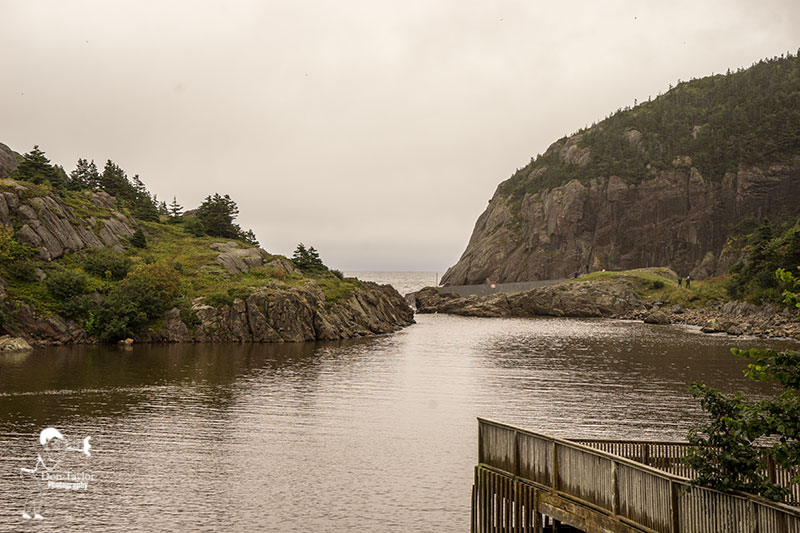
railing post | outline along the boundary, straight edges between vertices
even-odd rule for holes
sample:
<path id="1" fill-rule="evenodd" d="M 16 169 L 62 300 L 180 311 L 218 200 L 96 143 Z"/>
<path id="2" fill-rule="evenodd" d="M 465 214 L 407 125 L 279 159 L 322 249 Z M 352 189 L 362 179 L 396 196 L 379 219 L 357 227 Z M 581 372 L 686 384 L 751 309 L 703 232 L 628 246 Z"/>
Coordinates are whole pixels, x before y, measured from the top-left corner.
<path id="1" fill-rule="evenodd" d="M 679 513 L 679 504 L 678 500 L 680 488 L 678 484 L 671 480 L 669 481 L 670 493 L 670 533 L 679 533 L 680 526 Z"/>
<path id="2" fill-rule="evenodd" d="M 757 510 L 754 502 L 751 500 L 749 503 L 749 511 L 748 516 L 749 522 L 748 527 L 749 525 L 749 533 L 758 533 L 758 529 Z"/>
<path id="3" fill-rule="evenodd" d="M 617 461 L 612 461 L 612 512 L 615 516 L 619 514 L 619 495 L 618 472 L 618 465 Z"/>
<path id="4" fill-rule="evenodd" d="M 478 460 L 479 464 L 483 463 L 484 456 L 483 453 L 483 423 L 479 420 L 478 451 Z"/>
<path id="5" fill-rule="evenodd" d="M 552 440 L 553 450 L 553 490 L 557 491 L 559 489 L 558 468 L 558 462 L 557 443 Z"/>

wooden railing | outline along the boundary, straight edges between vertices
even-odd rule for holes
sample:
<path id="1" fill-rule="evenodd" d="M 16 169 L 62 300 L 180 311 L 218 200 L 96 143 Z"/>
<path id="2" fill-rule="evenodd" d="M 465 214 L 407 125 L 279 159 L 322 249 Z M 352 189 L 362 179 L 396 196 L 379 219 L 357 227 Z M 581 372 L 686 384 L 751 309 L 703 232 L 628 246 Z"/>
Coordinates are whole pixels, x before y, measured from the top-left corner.
<path id="1" fill-rule="evenodd" d="M 540 531 L 543 513 L 586 531 L 697 533 L 800 533 L 800 509 L 772 502 L 747 494 L 725 494 L 709 489 L 692 487 L 688 479 L 630 459 L 575 442 L 548 436 L 479 418 L 479 464 L 476 468 L 472 522 L 473 532 Z"/>
<path id="2" fill-rule="evenodd" d="M 686 442 L 617 440 L 597 439 L 568 439 L 570 440 L 600 450 L 627 458 L 647 465 L 685 478 L 692 479 L 696 478 L 696 472 L 684 464 L 683 460 L 688 454 L 691 446 Z M 800 484 L 792 482 L 794 477 L 800 475 L 800 467 L 788 469 L 774 462 L 770 457 L 764 459 L 764 472 L 772 482 L 782 487 L 789 489 L 790 493 L 787 503 L 794 506 L 800 506 Z"/>

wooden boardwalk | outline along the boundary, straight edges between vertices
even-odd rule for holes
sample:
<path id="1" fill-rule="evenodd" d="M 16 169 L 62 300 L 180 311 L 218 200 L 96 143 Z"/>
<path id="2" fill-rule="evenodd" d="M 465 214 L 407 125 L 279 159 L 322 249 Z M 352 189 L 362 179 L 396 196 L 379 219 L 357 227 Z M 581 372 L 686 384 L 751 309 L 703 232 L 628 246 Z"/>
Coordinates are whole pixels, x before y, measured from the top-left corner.
<path id="1" fill-rule="evenodd" d="M 476 467 L 472 501 L 472 532 L 542 532 L 544 516 L 586 532 L 743 533 L 800 533 L 800 508 L 775 503 L 748 494 L 724 494 L 710 489 L 691 487 L 688 477 L 692 474 L 679 464 L 682 443 L 647 443 L 632 441 L 573 441 L 551 437 L 479 418 L 479 463 Z"/>

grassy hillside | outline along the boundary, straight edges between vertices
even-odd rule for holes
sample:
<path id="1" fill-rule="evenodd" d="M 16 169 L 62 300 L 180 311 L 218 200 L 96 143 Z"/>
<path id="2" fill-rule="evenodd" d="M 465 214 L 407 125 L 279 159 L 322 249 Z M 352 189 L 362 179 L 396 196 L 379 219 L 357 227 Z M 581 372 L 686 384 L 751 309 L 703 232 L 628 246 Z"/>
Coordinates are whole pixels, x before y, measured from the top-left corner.
<path id="1" fill-rule="evenodd" d="M 800 155 L 800 56 L 790 55 L 759 62 L 748 69 L 682 82 L 657 98 L 616 112 L 601 122 L 578 132 L 580 138 L 576 147 L 589 150 L 588 161 L 572 162 L 558 154 L 567 142 L 566 136 L 543 155 L 539 155 L 498 187 L 497 195 L 519 197 L 561 185 L 575 178 L 585 182 L 593 177 L 616 175 L 631 183 L 639 182 L 658 170 L 684 164 L 680 158 L 686 155 L 705 178 L 717 180 L 742 164 L 773 163 Z"/>
<path id="2" fill-rule="evenodd" d="M 288 289 L 315 280 L 324 293 L 327 307 L 348 296 L 361 286 L 359 281 L 328 269 L 320 261 L 299 271 L 288 258 L 264 253 L 263 266 L 252 268 L 246 273 L 232 274 L 217 261 L 220 252 L 212 248 L 211 244 L 234 241 L 241 248 L 255 248 L 246 235 L 231 237 L 201 234 L 196 217 L 159 215 L 156 221 L 136 221 L 140 229 L 131 238 L 123 241 L 123 250 L 103 249 L 85 249 L 48 262 L 40 259 L 37 250 L 20 243 L 16 235 L 23 221 L 12 217 L 11 224 L 0 224 L 0 277 L 5 282 L 6 306 L 0 320 L 13 320 L 15 309 L 9 302 L 21 300 L 34 307 L 37 314 L 44 316 L 60 315 L 80 323 L 89 333 L 109 342 L 125 337 L 144 327 L 157 325 L 163 312 L 176 305 L 188 324 L 192 321 L 189 310 L 195 298 L 204 297 L 204 303 L 214 306 L 230 304 L 236 298 L 246 298 L 255 287 L 269 286 Z M 77 218 L 93 217 L 101 221 L 114 215 L 114 210 L 94 205 L 88 192 L 56 188 L 50 184 L 3 180 L 0 189 L 13 192 L 32 206 L 43 205 L 47 198 L 58 197 L 71 208 Z M 119 212 L 133 219 L 133 208 L 121 207 Z"/>

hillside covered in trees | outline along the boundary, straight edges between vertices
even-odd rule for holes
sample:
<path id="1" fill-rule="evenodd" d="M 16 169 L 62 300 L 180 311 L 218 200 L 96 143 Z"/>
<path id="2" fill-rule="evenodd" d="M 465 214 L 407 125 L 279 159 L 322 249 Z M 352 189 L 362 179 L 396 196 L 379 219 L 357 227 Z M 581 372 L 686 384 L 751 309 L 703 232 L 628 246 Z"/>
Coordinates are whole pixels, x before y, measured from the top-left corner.
<path id="1" fill-rule="evenodd" d="M 668 266 L 680 274 L 699 278 L 726 273 L 739 258 L 721 255 L 731 229 L 744 218 L 794 219 L 800 211 L 800 56 L 788 54 L 733 72 L 680 82 L 658 97 L 615 112 L 602 121 L 559 140 L 499 185 L 485 212 L 479 217 L 468 246 L 458 263 L 447 272 L 442 282 L 453 285 L 492 281 L 505 282 L 569 277 L 574 271 Z"/>
<path id="2" fill-rule="evenodd" d="M 186 212 L 174 197 L 169 205 L 152 195 L 138 176 L 131 177 L 110 159 L 100 173 L 93 161 L 79 160 L 71 173 L 51 163 L 38 147 L 21 156 L 0 143 L 0 329 L 35 344 L 110 342 L 128 338 L 149 342 L 273 342 L 339 339 L 392 331 L 413 322 L 413 313 L 395 289 L 359 282 L 325 266 L 316 249 L 299 245 L 293 260 L 259 249 L 254 233 L 237 225 L 238 206 L 227 194 L 209 194 L 197 208 Z"/>

